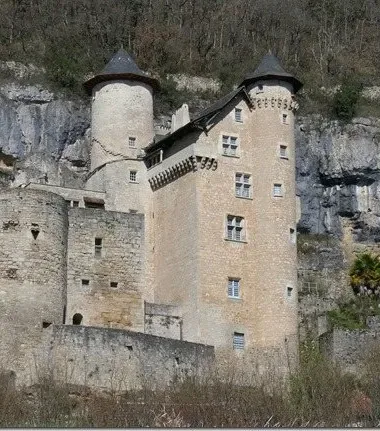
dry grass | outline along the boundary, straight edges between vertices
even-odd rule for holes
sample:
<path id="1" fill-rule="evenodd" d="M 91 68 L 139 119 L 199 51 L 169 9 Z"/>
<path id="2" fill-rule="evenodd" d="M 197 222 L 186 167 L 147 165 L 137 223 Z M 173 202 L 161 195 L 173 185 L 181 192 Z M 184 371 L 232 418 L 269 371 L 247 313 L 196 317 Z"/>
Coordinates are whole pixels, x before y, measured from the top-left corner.
<path id="1" fill-rule="evenodd" d="M 353 424 L 376 426 L 380 423 L 380 351 L 373 353 L 367 364 L 362 378 L 345 374 L 338 368 L 320 357 L 312 348 L 304 355 L 299 371 L 286 381 L 264 382 L 242 386 L 234 383 L 235 376 L 222 380 L 219 376 L 211 375 L 201 381 L 190 379 L 180 383 L 176 383 L 162 391 L 152 391 L 148 388 L 138 391 L 129 391 L 122 394 L 110 393 L 96 393 L 87 389 L 58 384 L 46 378 L 31 388 L 15 390 L 9 383 L 8 376 L 0 376 L 0 427 L 99 427 L 110 428 L 125 427 L 273 427 L 341 427 Z"/>

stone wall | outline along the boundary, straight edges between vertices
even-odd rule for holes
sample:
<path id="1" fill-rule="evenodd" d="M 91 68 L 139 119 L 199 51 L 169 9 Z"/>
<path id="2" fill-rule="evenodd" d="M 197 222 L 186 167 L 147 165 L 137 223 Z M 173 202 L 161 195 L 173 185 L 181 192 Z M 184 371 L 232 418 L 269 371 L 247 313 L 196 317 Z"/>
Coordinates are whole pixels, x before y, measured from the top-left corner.
<path id="1" fill-rule="evenodd" d="M 352 331 L 334 328 L 334 329 L 322 335 L 319 339 L 320 349 L 323 355 L 340 365 L 344 370 L 356 373 L 361 371 L 364 363 L 375 349 L 379 350 L 380 344 L 380 333 L 378 321 L 370 323 L 369 329 L 365 330 L 352 330 Z"/>
<path id="2" fill-rule="evenodd" d="M 309 337 L 316 338 L 326 330 L 325 319 L 326 311 L 336 308 L 337 303 L 340 301 L 344 302 L 352 297 L 352 290 L 349 283 L 347 260 L 341 242 L 336 238 L 330 235 L 320 235 L 298 234 L 298 274 L 299 308 L 300 340 L 302 341 Z"/>
<path id="3" fill-rule="evenodd" d="M 144 332 L 148 334 L 182 340 L 182 329 L 183 321 L 179 314 L 179 310 L 175 306 L 159 304 L 156 304 L 145 302 L 145 328 Z"/>
<path id="4" fill-rule="evenodd" d="M 154 191 L 155 255 L 157 283 L 154 301 L 179 305 L 183 314 L 183 339 L 214 345 L 222 362 L 234 361 L 245 355 L 256 359 L 260 352 L 266 352 L 266 362 L 269 357 L 280 359 L 282 370 L 288 370 L 288 361 L 294 364 L 297 350 L 297 301 L 296 244 L 291 234 L 296 228 L 294 125 L 293 102 L 290 85 L 264 81 L 262 90 L 257 87 L 249 89 L 256 102 L 254 108 L 241 96 L 235 98 L 212 120 L 206 133 L 194 132 L 179 139 L 175 144 L 164 149 L 164 161 L 147 172 Z M 244 238 L 236 241 L 226 238 L 227 215 L 242 217 L 244 226 Z M 249 174 L 252 194 L 247 197 L 237 196 L 235 190 L 235 177 L 237 173 Z M 224 154 L 222 142 L 223 135 L 237 137 L 238 149 L 236 154 Z M 228 278 L 239 279 L 240 291 L 238 297 L 228 297 Z M 244 336 L 244 351 L 233 348 L 234 333 Z M 281 182 L 284 193 L 279 197 L 273 197 L 273 185 Z M 287 157 L 280 157 L 280 145 L 286 145 Z M 239 107 L 242 121 L 235 120 L 235 107 Z"/>
<path id="5" fill-rule="evenodd" d="M 75 312 L 83 316 L 82 324 L 86 325 L 125 328 L 142 331 L 144 327 L 144 305 L 142 297 L 143 283 L 144 235 L 144 216 L 140 214 L 127 214 L 87 208 L 70 208 L 69 213 L 68 266 L 68 292 L 67 323 L 71 323 Z M 101 239 L 101 249 L 98 254 L 95 249 L 95 238 Z"/>
<path id="6" fill-rule="evenodd" d="M 0 359 L 1 367 L 16 371 L 21 380 L 26 381 L 29 375 L 29 367 L 33 367 L 33 350 L 40 344 L 43 328 L 53 324 L 61 324 L 64 318 L 66 302 L 66 254 L 68 227 L 67 206 L 64 199 L 54 194 L 41 191 L 20 189 L 1 190 L 0 197 L 0 322 L 2 330 L 0 337 Z"/>
<path id="7" fill-rule="evenodd" d="M 89 198 L 98 202 L 105 201 L 105 192 L 89 190 L 73 188 L 56 186 L 48 184 L 40 184 L 31 182 L 24 188 L 38 190 L 42 190 L 53 193 L 63 197 L 69 205 L 73 206 L 73 201 L 77 202 L 79 207 L 85 207 L 85 200 Z"/>
<path id="8" fill-rule="evenodd" d="M 184 378 L 188 376 L 202 375 L 205 371 L 211 371 L 214 358 L 214 349 L 210 346 L 168 339 L 140 333 L 112 329 L 88 327 L 55 325 L 45 330 L 44 344 L 41 349 L 47 353 L 42 353 L 41 360 L 41 372 L 47 372 L 43 365 L 47 362 L 54 377 L 62 381 L 91 387 L 104 388 L 120 391 L 131 388 L 152 387 L 158 386 L 162 388 L 176 378 Z"/>

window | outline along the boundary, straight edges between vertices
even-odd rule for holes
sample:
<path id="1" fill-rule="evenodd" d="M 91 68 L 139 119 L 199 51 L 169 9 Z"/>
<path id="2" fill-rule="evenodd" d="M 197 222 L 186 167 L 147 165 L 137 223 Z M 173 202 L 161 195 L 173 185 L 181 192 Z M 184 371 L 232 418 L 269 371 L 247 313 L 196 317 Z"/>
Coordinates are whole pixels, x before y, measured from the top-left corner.
<path id="1" fill-rule="evenodd" d="M 240 298 L 240 280 L 238 279 L 234 279 L 230 278 L 228 281 L 228 297 L 233 298 Z"/>
<path id="2" fill-rule="evenodd" d="M 233 337 L 233 349 L 236 350 L 244 350 L 245 344 L 244 333 L 234 332 Z"/>
<path id="3" fill-rule="evenodd" d="M 131 170 L 129 173 L 130 182 L 137 182 L 137 171 Z"/>
<path id="4" fill-rule="evenodd" d="M 260 93 L 263 92 L 263 85 L 261 84 L 259 84 L 256 90 L 256 93 Z"/>
<path id="5" fill-rule="evenodd" d="M 251 175 L 242 173 L 236 173 L 235 178 L 235 192 L 237 197 L 250 198 L 251 196 Z"/>
<path id="6" fill-rule="evenodd" d="M 223 134 L 222 138 L 222 142 L 223 154 L 229 156 L 237 156 L 238 145 L 238 141 L 237 137 L 228 136 Z"/>
<path id="7" fill-rule="evenodd" d="M 95 238 L 95 256 L 97 257 L 101 257 L 102 253 L 102 238 Z"/>
<path id="8" fill-rule="evenodd" d="M 118 282 L 112 282 L 111 280 L 110 285 L 110 287 L 113 288 L 117 288 L 118 286 Z"/>
<path id="9" fill-rule="evenodd" d="M 278 197 L 282 197 L 283 195 L 283 193 L 282 184 L 278 183 L 275 183 L 273 187 L 273 196 Z"/>
<path id="10" fill-rule="evenodd" d="M 136 148 L 136 138 L 134 137 L 129 137 L 128 144 L 130 148 Z"/>
<path id="11" fill-rule="evenodd" d="M 73 316 L 73 325 L 79 325 L 81 324 L 83 319 L 83 315 L 79 313 L 75 313 Z"/>
<path id="12" fill-rule="evenodd" d="M 75 207 L 79 207 L 79 201 L 77 201 L 73 200 L 72 202 L 72 206 Z"/>
<path id="13" fill-rule="evenodd" d="M 282 124 L 288 124 L 288 114 L 283 113 L 282 116 Z"/>
<path id="14" fill-rule="evenodd" d="M 283 145 L 280 145 L 280 158 L 287 159 L 288 157 L 288 155 L 287 146 Z"/>
<path id="15" fill-rule="evenodd" d="M 148 158 L 147 159 L 147 168 L 149 169 L 161 163 L 163 159 L 163 150 L 159 150 L 161 151 L 157 152 Z"/>
<path id="16" fill-rule="evenodd" d="M 238 122 L 243 122 L 242 115 L 242 109 L 237 108 L 236 107 L 234 112 L 235 114 L 235 121 Z"/>
<path id="17" fill-rule="evenodd" d="M 101 209 L 105 209 L 105 205 L 104 200 L 99 198 L 87 197 L 85 195 L 84 199 L 83 197 L 84 201 L 85 208 Z"/>
<path id="18" fill-rule="evenodd" d="M 40 232 L 40 229 L 38 224 L 36 223 L 32 223 L 31 232 L 34 239 L 35 240 L 36 240 Z"/>
<path id="19" fill-rule="evenodd" d="M 287 296 L 288 298 L 292 298 L 293 292 L 293 287 L 288 286 L 287 289 Z"/>
<path id="20" fill-rule="evenodd" d="M 244 241 L 245 237 L 244 224 L 244 219 L 241 217 L 229 215 L 227 217 L 227 239 L 237 241 Z"/>
<path id="21" fill-rule="evenodd" d="M 81 285 L 84 286 L 89 286 L 90 282 L 88 279 L 82 279 L 81 281 Z"/>
<path id="22" fill-rule="evenodd" d="M 290 240 L 292 244 L 296 244 L 296 232 L 294 228 L 290 228 Z"/>

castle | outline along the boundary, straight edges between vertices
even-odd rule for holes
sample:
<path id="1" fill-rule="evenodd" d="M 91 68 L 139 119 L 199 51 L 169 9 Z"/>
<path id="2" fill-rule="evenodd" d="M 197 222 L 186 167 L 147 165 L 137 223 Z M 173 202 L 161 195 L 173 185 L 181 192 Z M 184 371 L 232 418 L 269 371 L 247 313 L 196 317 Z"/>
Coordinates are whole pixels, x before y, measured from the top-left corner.
<path id="1" fill-rule="evenodd" d="M 92 144 L 90 172 L 84 189 L 71 189 L 52 184 L 29 183 L 24 188 L 4 189 L 0 195 L 0 317 L 3 330 L 0 355 L 1 367 L 13 371 L 22 382 L 31 374 L 31 361 L 37 357 L 45 359 L 46 363 L 58 362 L 66 376 L 81 372 L 87 384 L 106 386 L 111 374 L 124 368 L 124 376 L 131 385 L 131 374 L 142 376 L 149 369 L 159 379 L 168 379 L 178 368 L 186 374 L 196 367 L 208 367 L 210 362 L 254 364 L 261 371 L 271 362 L 283 372 L 296 365 L 298 348 L 294 114 L 298 106 L 294 96 L 303 84 L 282 68 L 275 56 L 267 54 L 254 72 L 248 74 L 237 88 L 190 121 L 187 105 L 183 105 L 172 117 L 171 132 L 155 134 L 153 123 L 153 94 L 159 87 L 158 81 L 140 70 L 128 53 L 120 49 L 101 72 L 83 84 L 92 100 L 91 140 Z"/>

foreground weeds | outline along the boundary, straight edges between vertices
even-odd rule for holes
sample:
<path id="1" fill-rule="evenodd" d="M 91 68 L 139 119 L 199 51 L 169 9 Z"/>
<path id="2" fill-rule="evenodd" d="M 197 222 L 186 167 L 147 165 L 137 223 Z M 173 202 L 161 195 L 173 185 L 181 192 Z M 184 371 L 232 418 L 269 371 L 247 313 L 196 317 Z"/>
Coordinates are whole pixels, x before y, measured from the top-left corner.
<path id="1" fill-rule="evenodd" d="M 323 359 L 310 345 L 304 351 L 299 370 L 285 381 L 267 382 L 263 379 L 257 384 L 237 385 L 233 376 L 229 378 L 211 375 L 201 380 L 191 379 L 176 383 L 162 391 L 154 391 L 147 388 L 137 391 L 128 391 L 122 394 L 110 393 L 97 393 L 85 388 L 61 384 L 45 379 L 32 387 L 16 390 L 0 379 L 0 427 L 166 427 L 311 427 L 378 426 L 380 422 L 380 352 L 374 352 L 360 378 L 345 374 L 337 367 Z"/>

